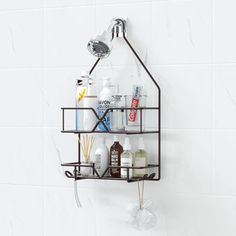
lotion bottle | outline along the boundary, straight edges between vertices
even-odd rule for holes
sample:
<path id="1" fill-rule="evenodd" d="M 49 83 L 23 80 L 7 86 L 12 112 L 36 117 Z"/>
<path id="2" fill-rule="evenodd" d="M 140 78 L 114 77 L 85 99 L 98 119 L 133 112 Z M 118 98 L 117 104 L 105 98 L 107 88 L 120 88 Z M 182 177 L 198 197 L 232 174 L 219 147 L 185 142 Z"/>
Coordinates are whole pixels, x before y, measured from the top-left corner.
<path id="1" fill-rule="evenodd" d="M 112 97 L 112 92 L 110 86 L 110 78 L 108 77 L 104 77 L 103 80 L 103 89 L 101 90 L 98 102 L 98 113 L 99 117 L 102 117 L 105 112 L 108 108 L 110 108 Z M 110 112 L 108 112 L 104 118 L 103 121 L 107 128 L 107 130 L 102 123 L 99 123 L 98 128 L 99 130 L 104 131 L 110 130 Z"/>
<path id="2" fill-rule="evenodd" d="M 95 167 L 99 175 L 101 176 L 105 171 L 108 167 L 109 159 L 109 152 L 107 147 L 105 143 L 105 137 L 102 135 L 99 141 L 99 143 L 95 151 Z"/>
<path id="3" fill-rule="evenodd" d="M 128 136 L 127 138 L 126 136 L 125 141 L 123 148 L 124 150 L 121 155 L 121 166 L 124 167 L 132 167 L 133 163 L 133 153 L 131 151 L 131 147 L 130 142 Z M 121 168 L 121 177 L 123 178 L 127 178 L 127 169 L 125 168 Z M 133 177 L 132 176 L 132 169 L 129 169 L 129 178 Z"/>
<path id="4" fill-rule="evenodd" d="M 143 142 L 143 137 L 139 137 L 139 140 L 138 149 L 135 153 L 134 162 L 134 167 L 146 167 L 148 164 L 148 155 L 145 149 L 144 140 Z M 147 175 L 147 169 L 143 168 L 145 169 L 134 169 L 134 177 L 143 177 L 146 173 Z"/>

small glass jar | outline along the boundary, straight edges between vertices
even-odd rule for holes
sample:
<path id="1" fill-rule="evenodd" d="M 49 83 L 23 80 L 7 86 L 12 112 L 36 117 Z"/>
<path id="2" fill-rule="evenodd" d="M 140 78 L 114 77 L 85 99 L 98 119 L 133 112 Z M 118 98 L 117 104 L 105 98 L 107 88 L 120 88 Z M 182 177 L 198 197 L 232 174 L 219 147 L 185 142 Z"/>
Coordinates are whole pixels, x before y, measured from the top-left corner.
<path id="1" fill-rule="evenodd" d="M 124 103 L 122 99 L 122 95 L 114 95 L 112 96 L 111 107 L 111 113 L 110 111 L 111 119 L 111 131 L 120 131 L 124 130 L 124 109 L 121 108 L 124 108 Z"/>
<path id="2" fill-rule="evenodd" d="M 89 176 L 91 175 L 92 165 L 93 163 L 91 162 L 89 156 L 86 160 L 85 158 L 86 161 L 82 161 L 81 164 L 82 166 L 80 168 L 80 174 L 83 176 Z"/>

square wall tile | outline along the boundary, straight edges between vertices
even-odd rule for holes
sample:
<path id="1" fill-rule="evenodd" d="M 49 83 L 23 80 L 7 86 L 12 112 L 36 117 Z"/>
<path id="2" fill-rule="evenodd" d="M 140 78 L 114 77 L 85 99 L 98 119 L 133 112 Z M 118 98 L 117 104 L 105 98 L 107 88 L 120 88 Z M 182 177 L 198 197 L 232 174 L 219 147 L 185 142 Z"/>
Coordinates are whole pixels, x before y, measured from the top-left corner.
<path id="1" fill-rule="evenodd" d="M 124 18 L 127 17 L 127 38 L 133 47 L 137 52 L 144 62 L 144 63 L 148 63 L 148 57 L 150 42 L 151 32 L 149 27 L 151 23 L 151 18 L 150 14 L 151 10 L 151 3 L 136 3 L 135 5 L 131 4 L 126 4 L 96 5 L 96 34 L 102 33 L 103 31 L 107 29 L 110 24 L 112 19 L 116 17 L 120 17 Z M 140 64 L 136 60 L 134 55 L 126 43 L 123 38 L 117 38 L 112 41 L 112 51 L 109 57 L 102 60 L 100 64 L 105 65 L 124 65 L 122 66 L 131 65 L 136 65 Z M 142 17 L 140 17 L 140 13 L 142 13 Z"/>
<path id="2" fill-rule="evenodd" d="M 236 131 L 215 131 L 214 152 L 214 161 L 213 165 L 214 169 L 214 176 L 213 182 L 214 192 L 215 194 L 226 195 L 235 195 L 236 193 L 236 181 L 235 183 L 236 173 L 235 171 L 236 167 L 236 162 L 235 158 L 236 152 L 236 147 L 235 143 L 236 137 Z"/>
<path id="3" fill-rule="evenodd" d="M 73 173 L 73 168 L 63 167 L 61 165 L 62 163 L 77 162 L 77 135 L 69 134 L 62 134 L 59 129 L 54 128 L 44 128 L 44 157 L 43 161 L 44 175 L 44 186 L 65 186 L 70 187 L 74 179 L 68 179 L 64 173 L 67 169 Z"/>
<path id="4" fill-rule="evenodd" d="M 87 44 L 91 36 L 95 33 L 94 16 L 94 11 L 92 6 L 80 6 L 82 7 L 64 8 L 51 8 L 45 9 L 44 18 L 44 26 L 45 30 L 44 39 L 44 65 L 47 67 L 54 67 L 82 65 L 88 65 L 92 64 L 95 59 L 87 50 Z"/>
<path id="5" fill-rule="evenodd" d="M 39 127 L 43 125 L 43 106 L 42 81 L 42 72 L 39 70 L 29 70 L 0 70 L 0 83 L 1 81 L 0 92 L 1 96 L 0 103 L 1 110 L 0 123 L 0 127 L 23 127 Z"/>
<path id="6" fill-rule="evenodd" d="M 45 9 L 46 7 L 50 8 L 51 7 L 74 7 L 86 5 L 90 5 L 94 4 L 95 0 L 78 0 L 80 1 L 76 0 L 43 0 Z"/>
<path id="7" fill-rule="evenodd" d="M 225 235 L 230 236 L 234 236 L 236 231 L 235 221 L 236 211 L 235 205 L 236 201 L 235 197 L 222 197 L 202 195 L 171 194 L 167 192 L 160 192 L 159 197 L 162 204 L 160 206 L 164 217 L 166 225 L 165 231 L 167 236 L 183 236 L 181 235 L 206 236 L 213 235 L 218 236 Z"/>
<path id="8" fill-rule="evenodd" d="M 236 72 L 236 65 L 225 65 L 219 66 L 221 65 L 217 66 L 214 66 L 213 72 L 214 80 L 214 124 L 215 128 L 219 128 L 219 129 L 223 128 L 227 129 L 236 128 Z"/>
<path id="9" fill-rule="evenodd" d="M 150 48 L 150 59 L 148 62 L 152 64 L 178 64 L 201 63 L 207 63 L 211 62 L 211 21 L 211 0 L 205 1 L 157 1 L 152 3 L 152 18 L 151 27 L 147 27 L 149 31 L 152 31 Z"/>
<path id="10" fill-rule="evenodd" d="M 0 49 L 1 53 L 0 58 L 0 68 L 25 67 L 41 67 L 43 63 L 43 10 L 21 11 L 10 11 L 0 12 L 0 29 L 1 33 L 0 42 Z"/>
<path id="11" fill-rule="evenodd" d="M 220 1 L 222 0 L 214 0 L 213 3 L 213 61 L 217 63 L 221 63 L 236 62 L 236 47 L 235 43 L 236 39 L 236 33 L 234 29 L 234 23 L 236 20 L 235 9 L 236 5 L 234 0 Z"/>
<path id="12" fill-rule="evenodd" d="M 28 235 L 43 236 L 43 196 L 42 189 L 37 187 L 27 187 L 12 185 L 0 185 L 0 190 L 1 194 L 0 199 L 0 234 L 6 236 L 18 235 L 21 236 L 23 235 L 28 236 Z"/>
<path id="13" fill-rule="evenodd" d="M 162 128 L 173 129 L 179 129 L 212 128 L 212 81 L 211 66 L 152 66 L 150 70 L 159 85 L 160 85 L 162 93 Z"/>
<path id="14" fill-rule="evenodd" d="M 76 232 L 81 235 L 88 236 L 97 235 L 95 225 L 95 214 L 96 214 L 94 202 L 94 194 L 93 190 L 89 190 L 83 189 L 78 192 L 83 208 L 78 208 L 75 201 L 74 194 L 74 190 L 66 188 L 45 188 L 44 197 L 44 236 L 58 235 L 62 236 L 67 235 L 72 235 L 76 233 Z"/>
<path id="15" fill-rule="evenodd" d="M 0 4 L 0 10 L 25 10 L 38 8 L 42 8 L 43 6 L 43 0 L 20 0 L 22 1 L 14 0 L 10 0 L 6 1 L 1 1 Z"/>
<path id="16" fill-rule="evenodd" d="M 203 194 L 210 194 L 212 191 L 212 171 L 213 167 L 212 156 L 212 136 L 211 131 L 205 130 L 190 130 L 186 131 L 182 130 L 163 130 L 162 135 L 162 175 L 161 184 L 163 188 L 171 192 L 180 193 Z"/>
<path id="17" fill-rule="evenodd" d="M 19 184 L 38 185 L 42 185 L 43 171 L 43 145 L 42 128 L 0 128 L 0 139 L 2 142 L 0 154 L 1 158 L 0 175 L 0 183 Z"/>

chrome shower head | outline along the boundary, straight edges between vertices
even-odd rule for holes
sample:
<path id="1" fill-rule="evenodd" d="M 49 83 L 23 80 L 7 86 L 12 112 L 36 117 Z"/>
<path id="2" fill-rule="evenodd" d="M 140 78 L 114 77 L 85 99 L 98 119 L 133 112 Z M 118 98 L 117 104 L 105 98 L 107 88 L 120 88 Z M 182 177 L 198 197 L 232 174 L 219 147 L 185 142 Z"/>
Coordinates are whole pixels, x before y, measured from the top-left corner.
<path id="1" fill-rule="evenodd" d="M 110 52 L 111 52 L 111 48 L 104 42 L 100 40 L 96 39 L 93 39 L 89 41 L 87 47 L 90 53 L 97 57 L 101 58 L 105 58 L 105 57 L 109 56 Z"/>
<path id="2" fill-rule="evenodd" d="M 122 36 L 126 35 L 126 20 L 125 20 L 121 18 L 114 18 L 111 23 L 107 30 L 102 33 L 102 34 L 97 36 L 89 41 L 87 45 L 87 47 L 90 53 L 95 56 L 100 58 L 104 58 L 110 55 L 110 54 L 112 47 L 111 41 L 116 37 L 124 37 Z"/>

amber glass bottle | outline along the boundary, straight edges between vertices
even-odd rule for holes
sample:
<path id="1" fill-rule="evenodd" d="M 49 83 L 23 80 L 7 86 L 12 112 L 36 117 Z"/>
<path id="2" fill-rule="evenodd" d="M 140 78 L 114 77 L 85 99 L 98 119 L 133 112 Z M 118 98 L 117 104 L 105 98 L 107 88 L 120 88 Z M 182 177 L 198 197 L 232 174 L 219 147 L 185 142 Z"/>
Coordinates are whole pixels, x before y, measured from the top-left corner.
<path id="1" fill-rule="evenodd" d="M 121 153 L 123 152 L 123 148 L 120 144 L 118 140 L 117 136 L 114 136 L 114 144 L 111 146 L 110 151 L 110 165 L 115 167 L 116 166 L 120 166 L 121 160 Z M 121 172 L 120 168 L 111 168 L 110 171 L 111 176 L 117 178 L 119 178 L 121 176 Z"/>

